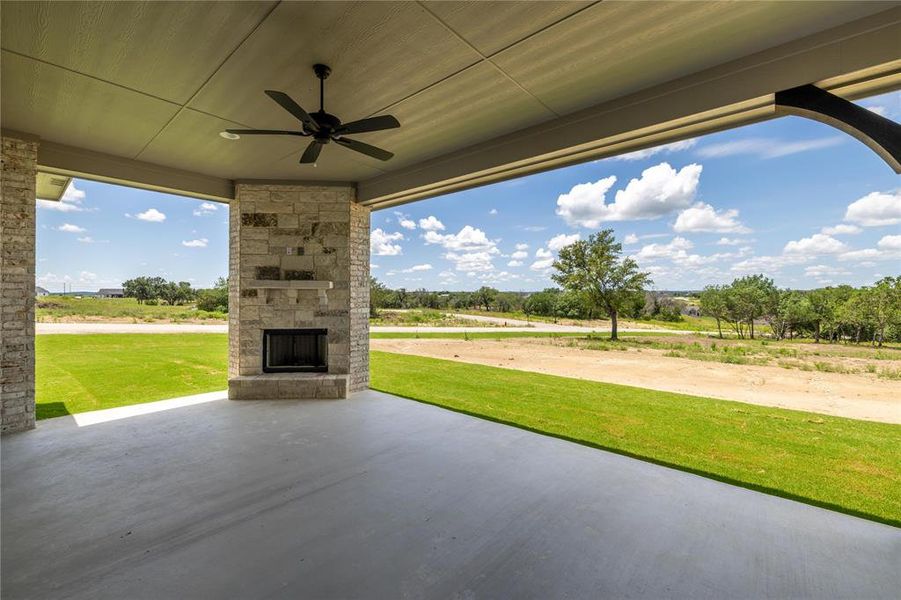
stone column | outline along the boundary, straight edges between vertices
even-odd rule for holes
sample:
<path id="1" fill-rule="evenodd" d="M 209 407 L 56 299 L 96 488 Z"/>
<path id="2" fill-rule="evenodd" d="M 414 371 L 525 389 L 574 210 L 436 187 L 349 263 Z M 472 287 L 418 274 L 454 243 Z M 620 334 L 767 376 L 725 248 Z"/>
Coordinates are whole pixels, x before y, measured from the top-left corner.
<path id="1" fill-rule="evenodd" d="M 0 431 L 6 433 L 35 428 L 34 328 L 36 171 L 38 142 L 2 137 L 0 185 Z"/>
<path id="2" fill-rule="evenodd" d="M 345 185 L 267 185 L 238 183 L 230 212 L 229 327 L 229 396 L 234 399 L 291 398 L 336 398 L 368 387 L 369 209 L 355 203 L 355 188 Z M 267 329 L 328 329 L 328 373 L 264 373 L 262 362 L 263 332 Z M 280 289 L 279 285 L 299 281 L 331 282 L 333 287 L 324 292 L 325 298 L 316 290 Z"/>

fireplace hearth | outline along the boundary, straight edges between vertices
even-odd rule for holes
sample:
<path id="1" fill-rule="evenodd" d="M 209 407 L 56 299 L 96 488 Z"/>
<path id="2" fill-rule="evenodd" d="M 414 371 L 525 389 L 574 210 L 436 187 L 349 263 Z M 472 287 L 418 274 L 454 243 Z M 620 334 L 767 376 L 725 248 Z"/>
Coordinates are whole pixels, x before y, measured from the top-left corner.
<path id="1" fill-rule="evenodd" d="M 328 371 L 328 336 L 327 329 L 309 329 L 267 329 L 263 331 L 262 358 L 262 369 L 264 373 L 322 373 Z"/>

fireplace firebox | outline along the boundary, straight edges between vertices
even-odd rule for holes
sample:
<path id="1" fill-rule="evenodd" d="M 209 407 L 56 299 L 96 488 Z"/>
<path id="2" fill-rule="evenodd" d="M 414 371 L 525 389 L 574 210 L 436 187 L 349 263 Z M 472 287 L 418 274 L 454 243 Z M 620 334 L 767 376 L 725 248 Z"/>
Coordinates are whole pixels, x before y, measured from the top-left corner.
<path id="1" fill-rule="evenodd" d="M 327 354 L 328 342 L 327 329 L 265 329 L 263 333 L 262 355 L 263 371 L 267 373 L 306 372 L 328 372 Z"/>

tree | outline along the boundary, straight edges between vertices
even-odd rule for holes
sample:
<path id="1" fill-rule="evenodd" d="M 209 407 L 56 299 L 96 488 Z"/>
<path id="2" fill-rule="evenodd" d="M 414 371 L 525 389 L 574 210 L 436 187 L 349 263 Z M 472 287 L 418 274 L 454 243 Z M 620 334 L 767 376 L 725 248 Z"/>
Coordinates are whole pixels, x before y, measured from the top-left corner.
<path id="1" fill-rule="evenodd" d="M 161 297 L 162 288 L 166 282 L 162 277 L 152 277 L 142 276 L 123 282 L 123 293 L 125 297 L 134 297 L 140 305 L 149 300 L 154 300 Z"/>
<path id="2" fill-rule="evenodd" d="M 723 338 L 721 324 L 721 320 L 726 318 L 728 308 L 726 294 L 722 286 L 709 285 L 701 292 L 699 297 L 700 309 L 702 314 L 716 318 L 719 338 Z"/>
<path id="3" fill-rule="evenodd" d="M 649 273 L 639 271 L 637 263 L 631 258 L 622 258 L 622 245 L 614 240 L 613 230 L 607 229 L 590 236 L 588 240 L 580 240 L 560 250 L 558 258 L 552 265 L 557 272 L 551 278 L 566 290 L 584 294 L 590 304 L 604 309 L 611 319 L 611 340 L 617 340 L 618 314 L 632 294 L 643 292 L 646 285 L 651 283 Z"/>
<path id="4" fill-rule="evenodd" d="M 385 307 L 390 291 L 385 285 L 381 283 L 374 277 L 370 276 L 370 305 L 369 307 L 370 317 L 378 317 L 378 310 Z"/>
<path id="5" fill-rule="evenodd" d="M 228 279 L 219 277 L 212 288 L 198 290 L 196 294 L 196 305 L 198 309 L 210 312 L 228 312 Z"/>
<path id="6" fill-rule="evenodd" d="M 880 280 L 872 288 L 865 288 L 862 292 L 865 309 L 869 318 L 873 324 L 874 330 L 872 343 L 881 347 L 884 341 L 886 328 L 892 325 L 896 325 L 901 319 L 901 276 L 897 277 L 886 277 Z"/>
<path id="7" fill-rule="evenodd" d="M 474 298 L 477 304 L 484 307 L 485 311 L 490 311 L 490 307 L 495 303 L 498 293 L 496 289 L 487 286 L 483 286 L 474 293 Z"/>

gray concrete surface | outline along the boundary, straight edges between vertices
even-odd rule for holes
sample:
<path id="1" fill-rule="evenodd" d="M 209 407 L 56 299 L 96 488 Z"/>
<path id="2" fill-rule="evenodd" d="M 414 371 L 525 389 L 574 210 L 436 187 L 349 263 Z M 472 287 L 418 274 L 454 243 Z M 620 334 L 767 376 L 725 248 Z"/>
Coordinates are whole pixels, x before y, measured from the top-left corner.
<path id="1" fill-rule="evenodd" d="M 4 598 L 220 599 L 224 598 L 891 598 L 901 589 L 901 530 L 379 393 L 363 392 L 343 401 L 218 401 L 82 427 L 68 417 L 39 422 L 37 430 L 2 439 L 2 590 Z"/>

